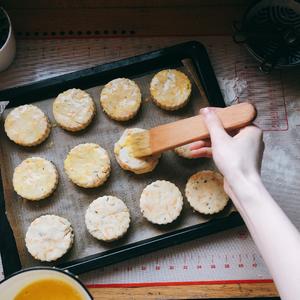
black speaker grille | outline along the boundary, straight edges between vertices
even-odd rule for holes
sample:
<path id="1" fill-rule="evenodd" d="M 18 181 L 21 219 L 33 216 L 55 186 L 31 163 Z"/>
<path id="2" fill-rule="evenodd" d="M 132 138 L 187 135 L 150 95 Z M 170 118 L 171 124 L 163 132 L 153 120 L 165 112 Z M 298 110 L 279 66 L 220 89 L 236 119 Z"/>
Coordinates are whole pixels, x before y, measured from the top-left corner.
<path id="1" fill-rule="evenodd" d="M 242 30 L 246 37 L 246 42 L 251 50 L 260 58 L 263 63 L 267 63 L 271 65 L 287 66 L 299 64 L 300 66 L 300 5 L 297 1 L 291 0 L 272 0 L 274 1 L 266 0 L 264 1 L 259 1 L 249 9 L 244 18 L 242 26 Z"/>

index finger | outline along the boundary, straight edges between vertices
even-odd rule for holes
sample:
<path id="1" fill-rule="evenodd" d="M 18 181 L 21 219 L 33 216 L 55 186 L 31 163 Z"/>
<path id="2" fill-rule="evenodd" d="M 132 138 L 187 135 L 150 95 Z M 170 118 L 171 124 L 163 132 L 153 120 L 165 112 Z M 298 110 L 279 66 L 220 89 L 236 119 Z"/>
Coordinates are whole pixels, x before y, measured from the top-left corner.
<path id="1" fill-rule="evenodd" d="M 230 137 L 225 130 L 222 123 L 217 115 L 212 108 L 205 108 L 200 110 L 200 112 L 202 115 L 206 126 L 210 134 L 210 137 L 213 144 L 215 144 L 220 141 L 230 138 Z"/>

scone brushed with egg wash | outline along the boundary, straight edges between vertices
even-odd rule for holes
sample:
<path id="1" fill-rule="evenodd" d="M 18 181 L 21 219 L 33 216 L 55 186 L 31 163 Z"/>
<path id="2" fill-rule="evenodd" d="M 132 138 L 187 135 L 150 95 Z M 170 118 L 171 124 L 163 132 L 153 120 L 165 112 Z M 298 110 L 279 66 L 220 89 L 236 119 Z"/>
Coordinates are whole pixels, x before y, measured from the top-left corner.
<path id="1" fill-rule="evenodd" d="M 53 103 L 53 114 L 55 119 L 59 126 L 66 130 L 76 132 L 85 129 L 91 122 L 96 112 L 95 105 L 90 95 L 86 92 L 79 89 L 72 88 L 59 94 Z"/>
<path id="2" fill-rule="evenodd" d="M 188 77 L 182 72 L 175 69 L 167 69 L 159 72 L 154 76 L 150 84 L 150 91 L 153 102 L 162 109 L 171 111 L 176 110 L 186 105 L 190 98 L 192 85 Z"/>
<path id="3" fill-rule="evenodd" d="M 5 131 L 10 140 L 14 142 L 19 145 L 24 146 L 30 147 L 38 145 L 45 141 L 49 135 L 51 130 L 51 126 L 48 118 L 41 109 L 34 105 L 28 104 L 14 108 L 7 116 L 4 125 Z"/>
<path id="4" fill-rule="evenodd" d="M 108 178 L 110 174 L 111 168 L 110 160 L 107 151 L 99 145 L 94 143 L 87 143 L 83 144 L 80 144 L 71 149 L 66 158 L 64 162 L 64 168 L 66 173 L 72 182 L 81 187 L 88 188 L 94 188 L 100 186 L 105 183 Z"/>
<path id="5" fill-rule="evenodd" d="M 130 147 L 128 147 L 128 138 L 131 134 L 139 132 L 144 132 L 144 129 L 136 128 L 131 128 L 125 130 L 120 139 L 115 143 L 114 150 L 115 156 L 117 161 L 121 168 L 125 170 L 130 171 L 136 174 L 142 174 L 150 172 L 154 170 L 157 165 L 159 161 L 160 155 L 156 155 L 139 158 L 134 157 L 131 151 Z"/>
<path id="6" fill-rule="evenodd" d="M 44 199 L 50 196 L 55 190 L 58 184 L 58 173 L 56 168 L 53 163 L 43 158 L 37 157 L 32 157 L 26 159 L 19 164 L 15 169 L 13 176 L 13 185 L 14 189 L 19 196 L 28 200 L 36 201 Z"/>
<path id="7" fill-rule="evenodd" d="M 140 90 L 137 84 L 133 81 L 129 79 L 125 78 L 118 78 L 111 81 L 105 85 L 101 92 L 100 97 L 100 103 L 102 107 L 104 112 L 112 119 L 118 121 L 126 121 L 132 119 L 137 113 L 140 107 L 142 102 L 142 98 Z"/>

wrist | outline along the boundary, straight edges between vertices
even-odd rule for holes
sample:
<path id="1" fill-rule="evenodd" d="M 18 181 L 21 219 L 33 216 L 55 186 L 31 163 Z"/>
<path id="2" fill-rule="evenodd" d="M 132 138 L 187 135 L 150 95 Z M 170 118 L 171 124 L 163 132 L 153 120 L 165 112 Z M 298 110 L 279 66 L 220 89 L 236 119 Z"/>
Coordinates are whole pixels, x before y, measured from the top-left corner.
<path id="1" fill-rule="evenodd" d="M 238 172 L 233 176 L 229 178 L 225 177 L 228 185 L 238 200 L 240 200 L 245 199 L 248 194 L 249 196 L 258 191 L 262 191 L 264 188 L 260 175 L 258 172 L 250 172 L 246 173 Z"/>

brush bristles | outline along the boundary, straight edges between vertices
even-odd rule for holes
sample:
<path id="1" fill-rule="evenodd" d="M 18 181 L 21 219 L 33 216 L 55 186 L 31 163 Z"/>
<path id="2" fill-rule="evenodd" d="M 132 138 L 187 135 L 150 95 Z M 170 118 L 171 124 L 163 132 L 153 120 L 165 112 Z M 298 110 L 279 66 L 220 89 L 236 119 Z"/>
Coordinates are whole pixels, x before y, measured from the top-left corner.
<path id="1" fill-rule="evenodd" d="M 137 158 L 151 155 L 152 153 L 150 142 L 150 136 L 149 131 L 145 131 L 145 132 L 134 133 L 128 136 L 128 145 L 131 151 L 133 156 L 137 157 Z"/>

